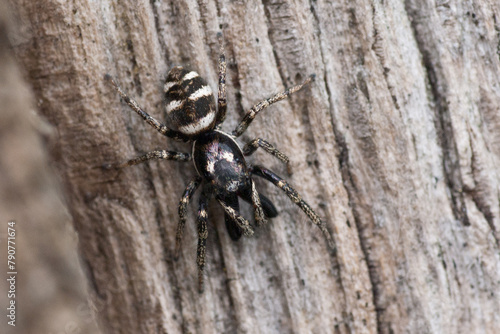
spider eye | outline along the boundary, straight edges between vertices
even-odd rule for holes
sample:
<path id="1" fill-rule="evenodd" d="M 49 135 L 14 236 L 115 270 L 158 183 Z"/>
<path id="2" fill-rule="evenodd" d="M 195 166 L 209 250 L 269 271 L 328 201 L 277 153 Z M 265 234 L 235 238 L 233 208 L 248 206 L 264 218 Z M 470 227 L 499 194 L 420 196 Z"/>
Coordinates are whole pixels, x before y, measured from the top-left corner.
<path id="1" fill-rule="evenodd" d="M 206 131 L 210 130 L 214 127 L 216 119 L 216 111 L 214 97 L 213 93 L 209 85 L 201 78 L 197 72 L 185 70 L 183 67 L 174 67 L 169 73 L 164 87 L 165 97 L 165 108 L 168 127 L 187 135 L 193 136 Z"/>

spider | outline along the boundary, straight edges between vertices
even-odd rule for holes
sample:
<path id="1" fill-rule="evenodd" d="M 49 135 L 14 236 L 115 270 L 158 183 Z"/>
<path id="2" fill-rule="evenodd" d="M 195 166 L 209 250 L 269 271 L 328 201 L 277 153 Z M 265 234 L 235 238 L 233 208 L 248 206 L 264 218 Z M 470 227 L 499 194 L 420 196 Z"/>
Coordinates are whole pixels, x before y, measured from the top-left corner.
<path id="1" fill-rule="evenodd" d="M 193 142 L 192 154 L 161 150 L 153 151 L 119 164 L 103 165 L 107 169 L 119 169 L 152 160 L 193 161 L 197 174 L 188 184 L 180 201 L 178 211 L 180 218 L 176 233 L 175 258 L 178 259 L 186 218 L 187 206 L 196 190 L 202 186 L 197 217 L 198 240 L 197 251 L 198 281 L 199 292 L 203 293 L 206 249 L 208 215 L 207 208 L 209 200 L 214 196 L 224 210 L 226 228 L 232 240 L 238 240 L 242 235 L 252 236 L 254 232 L 248 220 L 239 214 L 239 197 L 252 204 L 258 227 L 267 223 L 267 218 L 275 218 L 278 213 L 272 201 L 257 191 L 251 176 L 255 175 L 265 179 L 284 191 L 287 196 L 305 212 L 312 222 L 320 228 L 329 245 L 333 249 L 333 240 L 320 217 L 285 180 L 270 170 L 260 166 L 247 164 L 244 157 L 250 155 L 260 148 L 277 158 L 289 166 L 289 158 L 263 139 L 257 138 L 248 143 L 242 149 L 234 139 L 242 135 L 260 111 L 298 91 L 315 79 L 315 75 L 311 75 L 303 82 L 256 104 L 247 113 L 231 135 L 219 129 L 226 118 L 226 64 L 222 33 L 217 33 L 220 50 L 218 65 L 219 77 L 217 108 L 215 106 L 214 96 L 210 87 L 196 72 L 187 70 L 179 66 L 172 68 L 169 72 L 164 85 L 166 120 L 166 124 L 162 124 L 143 110 L 138 103 L 127 95 L 110 75 L 106 74 L 105 78 L 110 81 L 121 97 L 134 111 L 161 134 L 178 141 Z"/>

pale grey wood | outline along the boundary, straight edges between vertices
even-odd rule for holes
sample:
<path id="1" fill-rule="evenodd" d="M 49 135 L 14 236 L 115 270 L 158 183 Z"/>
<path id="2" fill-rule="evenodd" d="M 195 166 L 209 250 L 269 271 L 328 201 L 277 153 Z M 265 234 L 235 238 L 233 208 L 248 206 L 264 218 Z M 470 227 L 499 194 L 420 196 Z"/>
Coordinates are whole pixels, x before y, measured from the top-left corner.
<path id="1" fill-rule="evenodd" d="M 500 327 L 499 277 L 499 104 L 498 4 L 493 2 L 368 1 L 314 2 L 184 1 L 175 2 L 78 2 L 70 4 L 51 1 L 17 1 L 14 5 L 23 29 L 16 39 L 15 52 L 28 73 L 41 111 L 56 126 L 60 140 L 52 155 L 65 183 L 68 206 L 79 234 L 80 249 L 87 264 L 100 322 L 107 333 L 185 332 L 202 333 L 330 333 L 334 332 L 493 333 Z M 154 162 L 115 174 L 100 170 L 101 163 L 121 161 L 149 149 L 164 148 L 189 151 L 189 146 L 165 140 L 126 107 L 102 77 L 109 72 L 152 114 L 161 118 L 161 82 L 171 65 L 188 65 L 206 77 L 212 88 L 216 89 L 218 48 L 215 34 L 223 27 L 228 61 L 228 118 L 223 128 L 230 131 L 254 103 L 316 72 L 317 78 L 311 87 L 261 113 L 241 141 L 264 137 L 290 156 L 295 173 L 288 180 L 325 219 L 337 245 L 336 253 L 329 251 L 320 233 L 280 191 L 262 182 L 257 182 L 279 207 L 280 215 L 252 238 L 231 242 L 222 223 L 222 209 L 212 205 L 205 295 L 197 295 L 195 255 L 196 236 L 192 204 L 180 261 L 172 261 L 177 215 L 177 201 L 194 171 L 188 163 Z M 258 151 L 252 159 L 285 175 L 285 167 L 267 154 Z"/>
<path id="2" fill-rule="evenodd" d="M 9 42 L 9 33 L 14 33 L 15 21 L 6 3 L 2 0 L 0 4 L 0 164 L 0 260 L 2 275 L 0 282 L 0 302 L 2 306 L 0 326 L 0 333 L 99 333 L 88 301 L 87 284 L 78 256 L 76 245 L 78 238 L 73 228 L 71 218 L 65 209 L 61 189 L 51 168 L 47 146 L 53 145 L 56 131 L 42 118 L 34 112 L 36 105 L 33 93 L 23 75 Z"/>

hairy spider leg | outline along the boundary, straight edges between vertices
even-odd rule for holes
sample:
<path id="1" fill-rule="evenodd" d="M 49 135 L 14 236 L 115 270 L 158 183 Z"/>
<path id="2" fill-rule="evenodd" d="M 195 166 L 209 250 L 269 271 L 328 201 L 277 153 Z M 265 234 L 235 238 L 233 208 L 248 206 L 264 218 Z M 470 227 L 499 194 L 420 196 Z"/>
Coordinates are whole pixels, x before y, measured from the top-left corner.
<path id="1" fill-rule="evenodd" d="M 242 231 L 243 234 L 248 237 L 253 236 L 254 232 L 249 222 L 236 211 L 221 198 L 216 197 L 218 198 L 217 199 L 220 204 L 223 208 L 225 212 L 238 226 Z"/>
<path id="2" fill-rule="evenodd" d="M 232 218 L 232 217 L 225 212 L 224 214 L 225 218 L 225 222 L 226 228 L 232 240 L 236 241 L 240 239 L 242 234 L 242 231 L 238 225 Z M 239 212 L 239 204 L 238 197 L 236 194 L 232 194 L 224 197 L 223 200 L 226 204 L 232 208 L 235 212 Z"/>
<path id="3" fill-rule="evenodd" d="M 218 88 L 218 107 L 217 114 L 216 127 L 223 123 L 226 117 L 227 106 L 226 93 L 226 70 L 227 66 L 226 61 L 224 49 L 222 33 L 220 31 L 217 36 L 220 48 L 220 52 L 218 66 L 219 73 Z"/>
<path id="4" fill-rule="evenodd" d="M 313 223 L 319 227 L 327 241 L 328 245 L 333 249 L 335 249 L 334 242 L 330 234 L 326 228 L 325 224 L 318 215 L 300 196 L 295 189 L 294 189 L 283 179 L 268 169 L 260 166 L 252 166 L 252 174 L 259 176 L 271 182 L 276 186 L 284 191 L 287 196 L 296 204 L 301 208 L 304 213 L 308 216 Z"/>
<path id="5" fill-rule="evenodd" d="M 189 182 L 183 194 L 179 203 L 178 211 L 179 217 L 179 221 L 176 234 L 176 240 L 175 251 L 174 256 L 177 260 L 179 256 L 183 232 L 186 220 L 185 215 L 186 217 L 187 206 L 190 201 L 192 196 L 199 186 L 202 181 L 202 177 L 198 176 Z"/>
<path id="6" fill-rule="evenodd" d="M 259 193 L 260 200 L 264 211 L 265 216 L 268 218 L 272 218 L 277 217 L 278 213 L 278 212 L 272 201 L 265 196 L 263 194 Z"/>
<path id="7" fill-rule="evenodd" d="M 106 164 L 102 166 L 106 169 L 119 169 L 135 165 L 146 162 L 150 160 L 164 160 L 187 161 L 191 161 L 191 155 L 187 153 L 176 152 L 172 151 L 160 150 L 152 151 L 145 154 L 129 160 L 125 162 L 118 164 Z"/>
<path id="8" fill-rule="evenodd" d="M 255 218 L 255 220 L 258 226 L 261 226 L 266 224 L 267 222 L 262 205 L 261 203 L 259 194 L 256 189 L 254 181 L 251 179 L 251 198 L 254 210 Z"/>
<path id="9" fill-rule="evenodd" d="M 256 138 L 250 142 L 245 145 L 242 151 L 245 156 L 248 156 L 254 153 L 258 148 L 262 148 L 268 153 L 274 156 L 286 164 L 288 174 L 292 175 L 292 171 L 289 159 L 288 157 L 277 149 L 267 141 L 261 138 Z"/>
<path id="10" fill-rule="evenodd" d="M 178 141 L 186 141 L 189 139 L 182 134 L 176 131 L 170 129 L 165 125 L 154 118 L 144 111 L 135 100 L 129 97 L 121 88 L 109 74 L 105 74 L 105 79 L 111 82 L 114 87 L 121 97 L 129 106 L 132 109 L 148 123 L 160 133 L 168 137 Z"/>
<path id="11" fill-rule="evenodd" d="M 282 100 L 301 89 L 312 81 L 316 78 L 314 74 L 307 78 L 304 82 L 298 85 L 289 88 L 282 92 L 278 93 L 271 97 L 261 101 L 252 107 L 246 114 L 243 119 L 240 123 L 232 133 L 233 136 L 238 137 L 245 132 L 248 127 L 260 111 L 261 111 L 269 106 L 274 103 Z"/>
<path id="12" fill-rule="evenodd" d="M 204 269 L 206 261 L 206 242 L 208 235 L 207 223 L 208 219 L 207 206 L 208 206 L 209 196 L 203 191 L 200 196 L 199 201 L 199 207 L 197 220 L 198 236 L 197 254 L 198 276 L 198 283 L 199 293 L 203 293 L 204 287 Z"/>
<path id="13" fill-rule="evenodd" d="M 263 211 L 264 217 L 269 218 L 273 218 L 278 215 L 278 211 L 273 204 L 270 199 L 260 193 L 256 193 L 259 197 L 260 202 Z M 242 231 L 235 221 L 225 212 L 225 219 L 226 227 L 230 236 L 232 240 L 236 241 L 240 239 L 242 234 Z M 239 212 L 238 196 L 236 195 L 224 197 L 224 201 L 237 212 Z M 250 190 L 248 192 L 241 194 L 241 198 L 250 204 L 254 205 L 252 196 L 253 194 Z"/>
<path id="14" fill-rule="evenodd" d="M 254 210 L 254 214 L 255 220 L 258 226 L 266 225 L 267 221 L 265 211 L 261 202 L 261 195 L 257 192 L 254 181 L 250 178 L 249 186 L 244 189 L 240 195 L 243 199 L 252 204 Z M 225 200 L 226 204 L 232 207 L 237 212 L 239 212 L 239 206 L 235 206 L 231 205 L 229 201 Z M 236 238 L 232 240 L 237 240 Z M 231 218 L 228 214 L 229 218 Z M 229 199 L 235 199 L 234 198 Z M 226 223 L 227 226 L 227 220 Z"/>

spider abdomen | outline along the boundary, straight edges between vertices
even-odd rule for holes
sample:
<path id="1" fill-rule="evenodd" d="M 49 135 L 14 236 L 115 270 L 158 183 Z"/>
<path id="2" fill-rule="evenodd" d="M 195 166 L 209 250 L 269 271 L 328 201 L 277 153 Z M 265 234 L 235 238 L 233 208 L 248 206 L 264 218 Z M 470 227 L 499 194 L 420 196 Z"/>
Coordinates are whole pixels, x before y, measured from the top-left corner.
<path id="1" fill-rule="evenodd" d="M 165 100 L 165 107 L 167 122 L 168 126 L 173 130 L 178 131 L 187 136 L 195 136 L 200 133 L 213 129 L 216 121 L 216 112 L 214 96 L 210 87 L 203 78 L 201 78 L 197 72 L 187 70 L 179 66 L 171 69 L 168 75 L 164 86 Z"/>
<path id="2" fill-rule="evenodd" d="M 194 163 L 198 174 L 214 186 L 215 192 L 220 194 L 235 193 L 240 193 L 248 188 L 250 177 L 243 154 L 237 143 L 228 135 L 220 131 L 210 131 L 199 136 L 195 142 L 193 148 L 193 153 Z"/>

